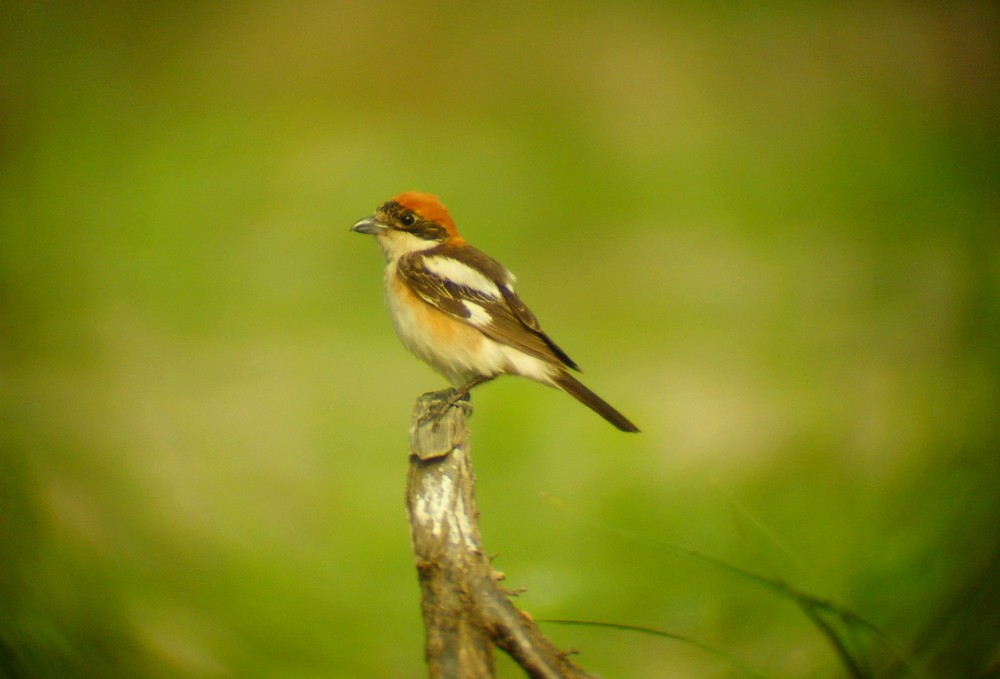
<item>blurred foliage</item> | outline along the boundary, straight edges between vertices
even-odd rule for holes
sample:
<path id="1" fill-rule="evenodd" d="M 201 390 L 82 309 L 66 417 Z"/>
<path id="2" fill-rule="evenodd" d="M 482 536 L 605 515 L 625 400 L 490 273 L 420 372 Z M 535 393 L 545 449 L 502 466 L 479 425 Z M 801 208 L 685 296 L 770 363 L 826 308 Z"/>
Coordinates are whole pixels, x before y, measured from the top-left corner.
<path id="1" fill-rule="evenodd" d="M 0 671 L 4 677 L 423 677 L 418 597 L 402 504 L 408 415 L 416 395 L 443 383 L 401 350 L 381 309 L 381 260 L 373 244 L 347 228 L 395 192 L 414 188 L 441 193 L 468 238 L 519 273 L 521 291 L 556 340 L 587 368 L 586 382 L 643 427 L 641 436 L 622 436 L 569 398 L 525 381 L 501 380 L 477 391 L 473 431 L 485 541 L 535 617 L 595 620 L 659 629 L 717 648 L 777 677 L 842 677 L 835 651 L 794 604 L 662 546 L 675 544 L 788 583 L 855 611 L 884 631 L 927 677 L 983 675 L 1000 654 L 1000 252 L 997 9 L 996 3 L 579 3 L 82 3 L 6 2 L 0 42 Z M 556 643 L 583 650 L 580 663 L 605 677 L 740 676 L 739 668 L 696 647 L 618 630 L 551 627 Z M 892 648 L 860 637 L 874 676 L 910 676 Z"/>

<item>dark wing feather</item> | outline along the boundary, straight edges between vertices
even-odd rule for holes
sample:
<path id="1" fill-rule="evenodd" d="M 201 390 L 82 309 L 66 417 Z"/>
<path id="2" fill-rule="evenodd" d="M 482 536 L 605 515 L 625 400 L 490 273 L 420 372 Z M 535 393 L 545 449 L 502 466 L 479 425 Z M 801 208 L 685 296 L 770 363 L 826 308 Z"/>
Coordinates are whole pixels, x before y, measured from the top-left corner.
<path id="1" fill-rule="evenodd" d="M 576 370 L 581 370 L 570 357 L 543 332 L 535 316 L 519 297 L 514 290 L 505 285 L 499 285 L 500 289 L 507 307 L 524 328 L 536 335 L 543 341 L 551 352 L 566 366 Z"/>
<path id="2" fill-rule="evenodd" d="M 397 261 L 397 271 L 412 291 L 427 303 L 453 318 L 469 323 L 497 342 L 511 346 L 538 358 L 579 370 L 576 364 L 542 331 L 536 318 L 505 281 L 497 279 L 502 275 L 506 277 L 506 270 L 488 256 L 466 245 L 462 248 L 440 248 L 404 255 Z M 495 284 L 502 294 L 498 297 L 444 278 L 424 266 L 424 257 L 445 256 L 450 257 L 477 271 Z M 471 311 L 464 305 L 466 301 L 479 306 L 489 315 L 490 323 L 482 324 L 473 321 Z"/>
<path id="3" fill-rule="evenodd" d="M 464 299 L 476 304 L 483 305 L 492 299 L 481 292 L 465 286 L 461 286 L 438 275 L 424 267 L 421 252 L 402 256 L 397 262 L 397 272 L 415 294 L 429 304 L 452 317 L 468 322 L 471 316 L 469 309 L 463 303 Z"/>

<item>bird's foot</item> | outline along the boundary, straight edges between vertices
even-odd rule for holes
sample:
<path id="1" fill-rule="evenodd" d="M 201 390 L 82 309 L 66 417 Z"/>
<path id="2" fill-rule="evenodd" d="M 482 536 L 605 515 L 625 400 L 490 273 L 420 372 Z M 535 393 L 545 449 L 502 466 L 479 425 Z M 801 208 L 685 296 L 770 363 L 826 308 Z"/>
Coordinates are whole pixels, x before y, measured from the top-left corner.
<path id="1" fill-rule="evenodd" d="M 445 390 L 438 392 L 434 392 L 434 399 L 427 405 L 426 409 L 417 422 L 417 426 L 421 427 L 431 424 L 435 427 L 451 407 L 461 407 L 467 417 L 471 413 L 472 407 L 467 388 Z"/>
<path id="2" fill-rule="evenodd" d="M 498 375 L 480 375 L 473 378 L 460 387 L 426 394 L 425 397 L 429 397 L 429 402 L 424 412 L 417 422 L 418 427 L 432 422 L 435 429 L 439 421 L 452 407 L 461 407 L 464 411 L 465 416 L 471 415 L 472 409 L 470 395 L 471 388 L 495 379 Z"/>

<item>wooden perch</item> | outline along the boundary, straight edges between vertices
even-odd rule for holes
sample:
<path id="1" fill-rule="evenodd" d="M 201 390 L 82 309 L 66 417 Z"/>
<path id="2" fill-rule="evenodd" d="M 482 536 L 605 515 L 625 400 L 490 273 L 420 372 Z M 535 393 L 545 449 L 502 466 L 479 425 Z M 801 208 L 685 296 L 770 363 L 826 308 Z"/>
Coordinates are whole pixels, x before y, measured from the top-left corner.
<path id="1" fill-rule="evenodd" d="M 426 638 L 426 655 L 431 679 L 470 679 L 495 677 L 493 644 L 507 652 L 533 679 L 581 679 L 591 677 L 553 646 L 526 614 L 519 612 L 509 601 L 483 549 L 479 529 L 466 419 L 472 408 L 468 400 L 459 401 L 439 418 L 427 417 L 444 406 L 452 391 L 426 393 L 417 400 L 411 427 L 407 503 L 413 545 L 421 589 Z"/>

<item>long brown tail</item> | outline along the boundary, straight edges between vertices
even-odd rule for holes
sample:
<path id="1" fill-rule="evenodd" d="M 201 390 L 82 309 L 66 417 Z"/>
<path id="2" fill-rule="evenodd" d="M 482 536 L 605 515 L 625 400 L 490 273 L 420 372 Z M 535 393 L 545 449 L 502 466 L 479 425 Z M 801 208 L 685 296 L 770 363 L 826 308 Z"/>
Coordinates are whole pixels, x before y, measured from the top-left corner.
<path id="1" fill-rule="evenodd" d="M 626 432 L 639 432 L 639 428 L 623 415 L 567 372 L 560 370 L 552 377 L 554 384 L 568 393 L 601 416 L 620 430 Z"/>

